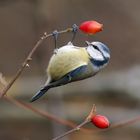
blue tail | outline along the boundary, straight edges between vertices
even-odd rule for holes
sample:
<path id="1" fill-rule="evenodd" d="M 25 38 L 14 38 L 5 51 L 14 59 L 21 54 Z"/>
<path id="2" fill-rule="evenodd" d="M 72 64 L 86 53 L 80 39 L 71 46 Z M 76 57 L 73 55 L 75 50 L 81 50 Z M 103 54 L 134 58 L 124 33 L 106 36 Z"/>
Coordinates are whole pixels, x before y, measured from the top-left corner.
<path id="1" fill-rule="evenodd" d="M 43 87 L 40 91 L 39 89 L 39 93 L 38 91 L 31 99 L 30 102 L 33 102 L 38 99 L 46 93 L 50 88 L 50 86 L 47 86 Z"/>
<path id="2" fill-rule="evenodd" d="M 47 85 L 44 87 L 31 98 L 30 102 L 33 102 L 38 99 L 42 96 L 51 88 L 61 86 L 67 84 L 71 82 L 76 81 L 83 79 L 84 79 L 84 77 L 80 78 L 80 75 L 83 75 L 87 70 L 87 65 L 84 65 L 79 67 L 67 74 L 63 77 L 56 81 L 52 82 L 49 81 Z"/>

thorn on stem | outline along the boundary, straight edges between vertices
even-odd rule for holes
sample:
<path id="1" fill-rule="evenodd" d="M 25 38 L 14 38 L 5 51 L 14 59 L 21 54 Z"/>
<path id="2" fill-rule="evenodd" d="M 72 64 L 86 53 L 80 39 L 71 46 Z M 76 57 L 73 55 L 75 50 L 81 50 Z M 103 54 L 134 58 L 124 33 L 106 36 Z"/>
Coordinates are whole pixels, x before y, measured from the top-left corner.
<path id="1" fill-rule="evenodd" d="M 42 36 L 41 39 L 42 41 L 44 38 L 44 36 Z"/>
<path id="2" fill-rule="evenodd" d="M 32 60 L 31 56 L 29 59 L 28 57 L 28 61 L 31 61 Z"/>
<path id="3" fill-rule="evenodd" d="M 26 64 L 26 67 L 30 67 L 30 65 L 28 64 Z"/>
<path id="4" fill-rule="evenodd" d="M 78 131 L 81 129 L 78 127 L 75 129 Z"/>
<path id="5" fill-rule="evenodd" d="M 44 32 L 44 36 L 46 37 L 47 36 L 47 32 Z"/>

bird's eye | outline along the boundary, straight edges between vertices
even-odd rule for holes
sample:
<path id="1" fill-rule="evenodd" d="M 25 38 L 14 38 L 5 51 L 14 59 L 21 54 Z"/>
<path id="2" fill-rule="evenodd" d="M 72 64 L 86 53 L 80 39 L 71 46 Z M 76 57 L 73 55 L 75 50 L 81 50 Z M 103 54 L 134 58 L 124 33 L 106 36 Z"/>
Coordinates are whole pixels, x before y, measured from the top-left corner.
<path id="1" fill-rule="evenodd" d="M 100 51 L 98 47 L 94 45 L 93 46 L 96 50 Z"/>

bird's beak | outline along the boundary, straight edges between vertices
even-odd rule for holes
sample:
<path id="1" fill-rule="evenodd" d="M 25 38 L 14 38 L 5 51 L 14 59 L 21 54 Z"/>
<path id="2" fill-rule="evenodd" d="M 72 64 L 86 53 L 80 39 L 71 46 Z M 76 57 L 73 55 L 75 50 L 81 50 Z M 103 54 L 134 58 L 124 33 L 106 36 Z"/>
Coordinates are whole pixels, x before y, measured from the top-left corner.
<path id="1" fill-rule="evenodd" d="M 89 41 L 85 41 L 85 43 L 89 46 L 91 43 Z"/>

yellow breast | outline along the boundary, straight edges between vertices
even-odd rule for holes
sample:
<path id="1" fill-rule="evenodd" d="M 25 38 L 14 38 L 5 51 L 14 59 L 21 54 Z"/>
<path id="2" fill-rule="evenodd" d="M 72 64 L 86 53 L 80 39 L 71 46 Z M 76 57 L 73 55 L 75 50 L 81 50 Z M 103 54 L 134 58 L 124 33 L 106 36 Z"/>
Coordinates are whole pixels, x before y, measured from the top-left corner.
<path id="1" fill-rule="evenodd" d="M 59 51 L 51 57 L 47 70 L 47 72 L 50 76 L 52 80 L 57 80 L 59 79 L 68 73 L 77 68 L 83 65 L 87 65 L 89 61 L 89 55 L 87 53 L 86 49 L 84 48 L 69 46 L 65 46 L 63 47 L 57 50 Z"/>

